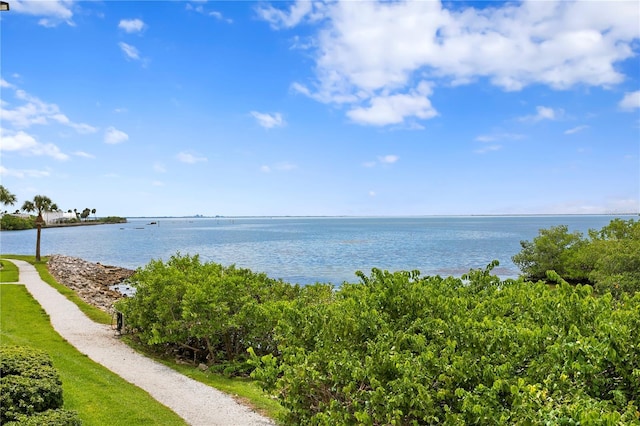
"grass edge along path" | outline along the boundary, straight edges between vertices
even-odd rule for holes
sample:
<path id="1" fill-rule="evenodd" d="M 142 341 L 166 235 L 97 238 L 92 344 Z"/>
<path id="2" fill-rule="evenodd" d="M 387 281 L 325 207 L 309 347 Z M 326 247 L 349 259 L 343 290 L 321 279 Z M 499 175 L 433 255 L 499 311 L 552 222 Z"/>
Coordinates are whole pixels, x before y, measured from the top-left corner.
<path id="1" fill-rule="evenodd" d="M 276 421 L 283 417 L 284 408 L 275 400 L 264 393 L 258 384 L 250 379 L 230 378 L 223 375 L 209 372 L 203 372 L 194 366 L 176 364 L 174 360 L 158 356 L 129 338 L 121 339 L 134 350 L 145 356 L 163 364 L 181 374 L 226 393 L 230 395 L 244 405 L 249 406 L 257 412 Z M 94 321 L 103 324 L 112 324 L 112 316 L 82 300 L 73 290 L 57 282 L 49 272 L 47 266 L 48 257 L 43 257 L 40 262 L 35 261 L 35 256 L 24 255 L 0 254 L 0 258 L 21 260 L 31 263 L 35 267 L 43 281 L 50 285 L 72 302 L 86 315 Z"/>
<path id="2" fill-rule="evenodd" d="M 170 358 L 161 356 L 152 352 L 142 344 L 135 341 L 135 339 L 125 335 L 122 340 L 133 349 L 139 353 L 160 363 L 187 377 L 219 390 L 231 396 L 237 401 L 242 404 L 249 407 L 258 413 L 271 419 L 277 424 L 284 418 L 285 410 L 276 399 L 267 395 L 256 381 L 250 378 L 230 377 L 220 374 L 208 371 L 203 371 L 190 364 L 179 364 Z"/>
<path id="3" fill-rule="evenodd" d="M 49 317 L 23 286 L 15 284 L 2 284 L 0 288 L 0 345 L 12 345 L 27 346 L 43 350 L 52 358 L 54 366 L 59 372 L 62 381 L 64 401 L 64 409 L 75 410 L 86 425 L 183 425 L 186 423 L 177 414 L 151 397 L 148 393 L 126 381 L 81 353 L 68 343 L 54 330 L 49 321 Z"/>
<path id="4" fill-rule="evenodd" d="M 17 267 L 14 263 L 4 260 L 0 259 L 0 265 L 2 266 L 0 269 L 0 283 L 14 283 L 18 282 L 19 276 L 19 272 Z"/>
<path id="5" fill-rule="evenodd" d="M 42 280 L 54 288 L 72 302 L 88 317 L 93 321 L 102 324 L 111 324 L 112 320 L 112 316 L 96 307 L 89 304 L 84 301 L 71 289 L 57 282 L 55 278 L 50 274 L 47 267 L 48 257 L 42 257 L 41 261 L 35 261 L 35 256 L 21 255 L 10 255 L 0 254 L 0 258 L 9 260 L 14 259 L 25 261 L 33 265 L 38 272 Z"/>

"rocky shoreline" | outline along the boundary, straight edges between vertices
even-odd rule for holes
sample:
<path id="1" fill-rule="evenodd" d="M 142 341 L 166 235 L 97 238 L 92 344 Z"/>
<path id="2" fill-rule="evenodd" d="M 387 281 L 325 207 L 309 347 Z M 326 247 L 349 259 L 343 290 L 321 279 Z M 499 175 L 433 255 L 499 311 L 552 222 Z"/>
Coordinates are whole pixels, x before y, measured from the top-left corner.
<path id="1" fill-rule="evenodd" d="M 89 262 L 79 258 L 61 255 L 51 255 L 48 261 L 48 269 L 52 276 L 60 283 L 76 292 L 82 300 L 107 312 L 111 313 L 113 304 L 120 298 L 124 297 L 122 293 L 109 289 L 114 285 L 119 284 L 131 277 L 135 272 L 135 270 Z"/>

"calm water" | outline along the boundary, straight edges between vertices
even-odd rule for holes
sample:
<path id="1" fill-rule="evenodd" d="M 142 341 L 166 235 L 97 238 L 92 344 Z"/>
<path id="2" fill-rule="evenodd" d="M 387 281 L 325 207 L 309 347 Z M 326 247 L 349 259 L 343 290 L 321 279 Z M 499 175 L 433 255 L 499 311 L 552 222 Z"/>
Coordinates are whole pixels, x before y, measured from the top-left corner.
<path id="1" fill-rule="evenodd" d="M 390 270 L 420 270 L 423 275 L 460 275 L 472 268 L 483 268 L 494 259 L 500 260 L 500 265 L 494 272 L 503 277 L 516 277 L 519 271 L 510 258 L 520 251 L 520 240 L 532 240 L 541 228 L 564 224 L 572 231 L 586 232 L 590 228 L 600 229 L 615 216 L 528 216 L 502 217 L 351 218 L 234 218 L 207 219 L 160 218 L 132 219 L 126 224 L 44 229 L 42 233 L 41 254 L 61 254 L 78 257 L 90 261 L 136 269 L 154 259 L 166 260 L 177 252 L 184 254 L 200 254 L 202 260 L 243 267 L 294 283 L 331 282 L 335 284 L 358 281 L 354 271 L 361 270 L 368 274 L 372 267 Z M 36 230 L 0 232 L 0 253 L 35 254 Z M 156 220 L 158 225 L 149 225 Z M 626 219 L 634 216 L 620 216 Z"/>

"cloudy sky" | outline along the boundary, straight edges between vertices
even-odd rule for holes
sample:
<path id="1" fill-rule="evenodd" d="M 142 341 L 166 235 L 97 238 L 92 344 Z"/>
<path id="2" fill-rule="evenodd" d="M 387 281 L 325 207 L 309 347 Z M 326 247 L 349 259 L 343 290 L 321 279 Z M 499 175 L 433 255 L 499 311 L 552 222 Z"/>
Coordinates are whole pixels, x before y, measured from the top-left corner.
<path id="1" fill-rule="evenodd" d="M 282 2 L 9 0 L 11 11 L 1 13 L 1 185 L 18 196 L 18 205 L 37 194 L 48 195 L 62 210 L 96 208 L 98 215 L 143 216 L 170 215 L 396 215 L 610 213 L 640 211 L 640 4 L 636 1 L 530 1 L 526 2 L 410 1 Z"/>

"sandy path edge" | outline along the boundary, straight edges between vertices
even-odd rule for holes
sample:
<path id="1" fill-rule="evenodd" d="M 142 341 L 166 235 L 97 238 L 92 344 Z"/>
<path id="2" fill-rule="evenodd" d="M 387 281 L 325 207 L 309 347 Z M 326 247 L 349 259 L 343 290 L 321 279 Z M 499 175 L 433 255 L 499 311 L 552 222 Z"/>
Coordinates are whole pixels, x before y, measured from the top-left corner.
<path id="1" fill-rule="evenodd" d="M 82 353 L 114 372 L 127 381 L 145 390 L 154 398 L 171 409 L 191 425 L 206 426 L 272 426 L 273 422 L 240 404 L 224 393 L 180 374 L 169 368 L 137 353 L 117 338 L 110 326 L 98 324 L 92 321 L 81 312 L 78 307 L 42 280 L 33 265 L 23 261 L 12 259 L 6 259 L 19 267 L 19 283 L 24 284 L 29 292 L 48 314 L 55 330 Z"/>

